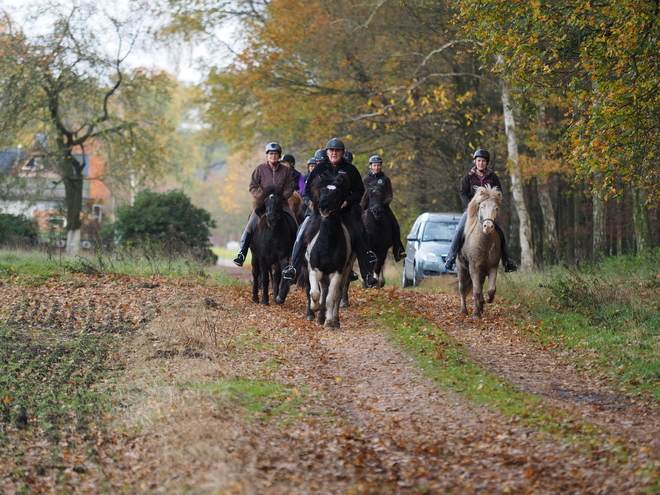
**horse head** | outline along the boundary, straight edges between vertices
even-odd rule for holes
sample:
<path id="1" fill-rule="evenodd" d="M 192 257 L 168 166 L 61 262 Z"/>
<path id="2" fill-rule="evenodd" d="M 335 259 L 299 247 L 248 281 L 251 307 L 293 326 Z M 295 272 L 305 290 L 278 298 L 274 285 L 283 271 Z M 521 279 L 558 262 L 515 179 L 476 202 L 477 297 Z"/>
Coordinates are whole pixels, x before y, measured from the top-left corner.
<path id="1" fill-rule="evenodd" d="M 499 206 L 502 200 L 502 195 L 498 188 L 491 188 L 488 184 L 484 187 L 480 187 L 476 189 L 475 194 L 468 208 L 468 214 L 472 216 L 476 216 L 480 223 L 484 234 L 489 234 L 494 231 Z"/>
<path id="2" fill-rule="evenodd" d="M 317 178 L 313 186 L 314 196 L 314 204 L 320 215 L 325 218 L 338 212 L 348 194 L 350 186 L 348 177 L 344 173 L 340 173 L 333 177 L 325 174 Z"/>
<path id="3" fill-rule="evenodd" d="M 376 220 L 379 220 L 382 214 L 384 206 L 384 194 L 381 187 L 378 185 L 371 187 L 367 189 L 367 193 L 368 203 L 367 207 Z"/>
<path id="4" fill-rule="evenodd" d="M 267 228 L 273 228 L 281 217 L 283 212 L 283 194 L 281 186 L 277 185 L 272 185 L 265 188 L 255 201 L 255 212 L 266 224 Z"/>

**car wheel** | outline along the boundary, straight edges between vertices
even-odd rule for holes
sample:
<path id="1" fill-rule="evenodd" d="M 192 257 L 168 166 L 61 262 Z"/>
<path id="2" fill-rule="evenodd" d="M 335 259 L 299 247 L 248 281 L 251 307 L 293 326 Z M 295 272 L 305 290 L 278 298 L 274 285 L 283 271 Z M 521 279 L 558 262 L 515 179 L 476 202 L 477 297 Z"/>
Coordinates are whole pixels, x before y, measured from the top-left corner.
<path id="1" fill-rule="evenodd" d="M 406 267 L 405 260 L 403 261 L 402 280 L 401 284 L 402 288 L 406 288 L 410 286 L 410 283 L 407 277 L 406 272 Z"/>
<path id="2" fill-rule="evenodd" d="M 419 282 L 418 279 L 417 274 L 417 270 L 416 263 L 413 263 L 412 283 L 412 286 L 417 286 Z"/>

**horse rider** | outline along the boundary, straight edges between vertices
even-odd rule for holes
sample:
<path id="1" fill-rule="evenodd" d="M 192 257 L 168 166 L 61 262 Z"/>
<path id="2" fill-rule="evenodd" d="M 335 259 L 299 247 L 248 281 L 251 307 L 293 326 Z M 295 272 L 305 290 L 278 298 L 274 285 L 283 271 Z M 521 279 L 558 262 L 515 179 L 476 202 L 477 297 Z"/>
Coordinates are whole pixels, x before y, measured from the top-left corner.
<path id="1" fill-rule="evenodd" d="M 339 213 L 344 224 L 349 231 L 357 257 L 363 279 L 368 287 L 374 287 L 378 282 L 371 271 L 376 259 L 375 253 L 367 250 L 365 241 L 357 225 L 357 219 L 352 209 L 358 204 L 364 193 L 364 185 L 358 170 L 355 166 L 347 162 L 344 158 L 345 145 L 340 139 L 333 138 L 328 141 L 326 148 L 327 159 L 321 161 L 310 174 L 303 195 L 304 202 L 309 203 L 313 198 L 312 184 L 317 176 L 329 173 L 332 177 L 342 173 L 347 175 L 350 183 L 350 192 L 342 205 Z M 295 279 L 303 260 L 305 248 L 304 234 L 307 227 L 309 215 L 299 228 L 292 254 L 291 264 L 282 271 L 282 277 L 290 281 Z"/>
<path id="2" fill-rule="evenodd" d="M 299 171 L 295 169 L 295 159 L 293 155 L 289 154 L 284 154 L 280 160 L 281 163 L 288 167 L 291 171 L 294 181 L 296 185 L 296 190 L 302 195 L 304 191 L 304 186 L 305 180 L 303 175 Z"/>
<path id="3" fill-rule="evenodd" d="M 488 168 L 490 160 L 490 155 L 488 151 L 484 149 L 479 149 L 474 152 L 473 157 L 474 165 L 469 172 L 464 175 L 462 179 L 459 194 L 464 205 L 464 212 L 455 231 L 445 265 L 445 269 L 450 270 L 453 266 L 463 241 L 463 233 L 467 218 L 467 207 L 474 195 L 477 188 L 487 185 L 495 187 L 502 191 L 499 179 L 492 169 Z M 512 272 L 518 269 L 517 265 L 511 257 L 506 237 L 504 234 L 503 226 L 499 218 L 494 221 L 501 241 L 502 262 L 506 272 Z"/>
<path id="4" fill-rule="evenodd" d="M 365 188 L 365 194 L 362 199 L 361 204 L 364 210 L 367 206 L 369 202 L 366 189 L 379 185 L 381 186 L 384 194 L 384 206 L 383 210 L 385 214 L 389 219 L 392 226 L 392 250 L 395 262 L 397 262 L 406 257 L 405 249 L 400 238 L 400 226 L 394 214 L 390 208 L 390 204 L 393 199 L 393 191 L 390 178 L 386 176 L 382 170 L 382 158 L 378 155 L 372 155 L 369 160 L 369 164 L 370 172 L 364 177 L 363 181 Z"/>
<path id="5" fill-rule="evenodd" d="M 267 144 L 265 150 L 267 161 L 257 166 L 252 173 L 249 189 L 250 194 L 255 198 L 267 187 L 274 184 L 281 186 L 283 191 L 283 211 L 287 213 L 293 220 L 297 227 L 298 222 L 294 214 L 287 203 L 288 198 L 292 195 L 296 187 L 291 171 L 289 168 L 281 163 L 280 158 L 282 154 L 282 148 L 278 143 L 272 142 Z M 258 222 L 258 217 L 253 209 L 250 215 L 244 232 L 240 242 L 240 251 L 233 260 L 234 264 L 241 267 L 245 261 L 248 249 Z"/>
<path id="6" fill-rule="evenodd" d="M 354 158 L 352 152 L 345 150 L 344 153 L 344 158 L 348 163 L 353 164 L 353 160 Z"/>

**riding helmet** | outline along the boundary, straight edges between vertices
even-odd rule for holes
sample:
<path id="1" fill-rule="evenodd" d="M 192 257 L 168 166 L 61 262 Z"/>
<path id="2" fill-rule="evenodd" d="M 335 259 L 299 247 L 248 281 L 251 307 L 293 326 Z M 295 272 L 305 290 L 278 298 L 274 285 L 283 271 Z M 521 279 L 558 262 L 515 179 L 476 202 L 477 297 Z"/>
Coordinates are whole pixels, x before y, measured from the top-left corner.
<path id="1" fill-rule="evenodd" d="M 281 162 L 285 162 L 289 163 L 293 166 L 295 166 L 295 159 L 293 155 L 289 154 L 284 154 L 280 160 Z"/>
<path id="2" fill-rule="evenodd" d="M 353 161 L 353 155 L 351 151 L 345 150 L 343 156 L 346 161 L 350 163 L 354 162 Z"/>
<path id="3" fill-rule="evenodd" d="M 324 149 L 320 149 L 315 152 L 315 156 L 314 157 L 317 162 L 323 161 L 323 160 L 327 158 L 326 150 Z"/>
<path id="4" fill-rule="evenodd" d="M 316 159 L 314 158 L 310 158 L 309 160 L 308 158 L 307 165 L 309 166 L 311 164 L 316 164 Z"/>
<path id="5" fill-rule="evenodd" d="M 333 138 L 328 141 L 326 145 L 326 149 L 328 149 L 345 150 L 345 146 L 343 142 L 339 139 L 337 138 Z"/>
<path id="6" fill-rule="evenodd" d="M 278 152 L 281 156 L 282 152 L 282 148 L 281 147 L 278 143 L 274 142 L 270 142 L 272 143 L 268 143 L 265 149 L 265 153 L 267 154 L 270 152 Z"/>
<path id="7" fill-rule="evenodd" d="M 473 160 L 477 158 L 477 157 L 481 157 L 485 159 L 488 164 L 490 161 L 490 156 L 489 152 L 483 149 L 479 149 L 475 151 L 473 156 Z"/>
<path id="8" fill-rule="evenodd" d="M 374 155 L 370 157 L 369 161 L 370 165 L 372 163 L 381 163 L 381 165 L 383 161 L 382 158 L 378 155 Z"/>

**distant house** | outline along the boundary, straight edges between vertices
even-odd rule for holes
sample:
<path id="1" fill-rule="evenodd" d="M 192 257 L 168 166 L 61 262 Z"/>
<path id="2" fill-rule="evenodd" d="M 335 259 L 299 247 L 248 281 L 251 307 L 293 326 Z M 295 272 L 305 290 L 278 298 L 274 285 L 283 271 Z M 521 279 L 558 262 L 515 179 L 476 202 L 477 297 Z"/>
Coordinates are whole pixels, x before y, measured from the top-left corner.
<path id="1" fill-rule="evenodd" d="M 37 135 L 33 147 L 27 151 L 21 149 L 0 151 L 0 171 L 2 178 L 0 189 L 0 213 L 21 214 L 37 221 L 42 235 L 52 237 L 61 245 L 66 242 L 66 222 L 65 187 L 57 172 L 56 165 L 48 155 L 44 137 Z M 91 242 L 103 222 L 114 219 L 114 202 L 110 191 L 99 178 L 103 175 L 103 164 L 97 156 L 89 153 L 73 154 L 77 160 L 84 164 L 83 175 L 86 179 L 83 183 L 83 227 L 81 247 L 92 248 Z"/>

